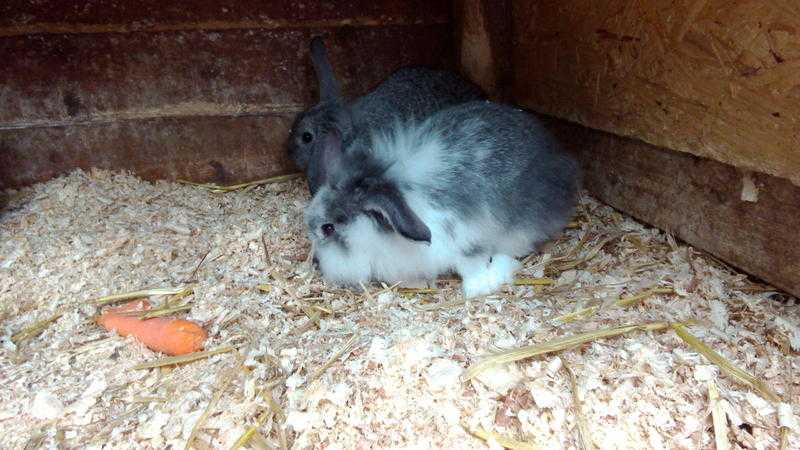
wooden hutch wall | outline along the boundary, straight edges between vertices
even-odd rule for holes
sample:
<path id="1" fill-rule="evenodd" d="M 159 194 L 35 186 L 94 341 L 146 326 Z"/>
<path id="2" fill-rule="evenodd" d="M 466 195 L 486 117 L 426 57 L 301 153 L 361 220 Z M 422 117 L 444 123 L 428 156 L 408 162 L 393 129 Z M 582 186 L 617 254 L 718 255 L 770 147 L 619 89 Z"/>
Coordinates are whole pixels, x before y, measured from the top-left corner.
<path id="1" fill-rule="evenodd" d="M 239 0 L 235 2 L 156 0 L 106 2 L 5 0 L 0 3 L 0 108 L 0 188 L 16 187 L 48 179 L 77 167 L 88 168 L 128 169 L 145 178 L 227 182 L 251 180 L 293 170 L 285 156 L 284 146 L 293 115 L 316 100 L 316 86 L 308 57 L 308 43 L 313 35 L 323 35 L 346 93 L 359 94 L 376 84 L 397 67 L 411 63 L 447 67 L 453 64 L 450 2 L 438 0 L 316 2 Z"/>
<path id="2" fill-rule="evenodd" d="M 662 229 L 723 260 L 800 297 L 800 103 L 800 2 L 793 0 L 756 1 L 746 0 L 613 0 L 598 2 L 579 0 L 512 0 L 511 51 L 513 55 L 511 99 L 526 107 L 567 121 L 555 121 L 552 126 L 583 161 L 586 187 L 602 201 Z"/>

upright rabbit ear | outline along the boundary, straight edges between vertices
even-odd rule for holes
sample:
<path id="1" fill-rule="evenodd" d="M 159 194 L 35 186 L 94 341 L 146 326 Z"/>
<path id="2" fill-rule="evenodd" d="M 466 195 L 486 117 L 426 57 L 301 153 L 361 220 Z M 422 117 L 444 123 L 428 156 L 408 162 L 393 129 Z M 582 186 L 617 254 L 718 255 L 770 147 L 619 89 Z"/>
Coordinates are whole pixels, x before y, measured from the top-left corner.
<path id="1" fill-rule="evenodd" d="M 379 214 L 401 235 L 411 240 L 430 243 L 431 241 L 431 232 L 428 227 L 410 208 L 400 192 L 394 186 L 386 185 L 382 185 L 371 188 L 365 205 L 365 209 Z"/>
<path id="2" fill-rule="evenodd" d="M 339 84 L 336 78 L 331 65 L 328 59 L 326 48 L 323 41 L 319 36 L 312 39 L 310 47 L 312 61 L 316 74 L 319 86 L 320 94 L 320 101 L 340 100 L 341 95 Z"/>

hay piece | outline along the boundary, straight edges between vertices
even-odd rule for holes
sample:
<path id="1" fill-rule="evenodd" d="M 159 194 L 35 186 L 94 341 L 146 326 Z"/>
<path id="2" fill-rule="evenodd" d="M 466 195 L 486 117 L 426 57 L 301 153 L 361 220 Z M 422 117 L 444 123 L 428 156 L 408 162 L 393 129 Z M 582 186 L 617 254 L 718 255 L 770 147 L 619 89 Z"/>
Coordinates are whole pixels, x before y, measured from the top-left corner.
<path id="1" fill-rule="evenodd" d="M 268 442 L 266 438 L 258 432 L 256 431 L 253 435 L 251 439 L 250 446 L 258 450 L 275 450 L 276 448 Z"/>
<path id="2" fill-rule="evenodd" d="M 653 295 L 660 294 L 671 294 L 675 292 L 672 288 L 651 288 L 630 297 L 622 298 L 615 301 L 614 304 L 620 307 L 626 307 L 645 299 Z M 572 322 L 590 315 L 593 314 L 601 308 L 601 305 L 598 305 L 580 309 L 564 315 L 555 318 L 554 320 L 564 323 Z"/>
<path id="3" fill-rule="evenodd" d="M 349 350 L 359 337 L 360 336 L 356 333 L 338 350 L 319 368 L 306 380 L 305 384 L 309 385 L 318 378 L 340 358 L 343 354 Z"/>
<path id="4" fill-rule="evenodd" d="M 98 306 L 102 306 L 122 301 L 153 296 L 164 295 L 180 296 L 179 299 L 193 292 L 193 287 L 187 286 L 188 287 L 172 288 L 161 288 L 142 290 L 125 293 L 108 295 L 89 301 Z"/>
<path id="5" fill-rule="evenodd" d="M 193 286 L 187 286 L 186 288 L 173 295 L 170 296 L 165 299 L 165 304 L 168 305 L 172 303 L 180 300 L 186 297 L 194 292 Z"/>
<path id="6" fill-rule="evenodd" d="M 197 450 L 217 450 L 210 443 L 203 439 L 201 439 L 197 437 L 195 437 L 192 443 L 192 446 Z"/>
<path id="7" fill-rule="evenodd" d="M 320 326 L 320 312 L 313 309 L 313 308 L 303 305 L 299 308 L 304 312 L 311 322 L 318 327 Z"/>
<path id="8" fill-rule="evenodd" d="M 183 304 L 172 306 L 165 302 L 163 305 L 155 308 L 144 310 L 125 311 L 117 314 L 124 316 L 129 316 L 136 317 L 142 320 L 157 317 L 167 316 L 176 313 L 191 310 L 191 305 L 187 304 Z"/>
<path id="9" fill-rule="evenodd" d="M 557 273 L 576 268 L 594 258 L 605 245 L 617 238 L 621 235 L 615 234 L 602 240 L 588 251 L 582 258 L 578 258 L 555 267 L 550 268 L 551 272 Z M 577 253 L 584 243 L 585 241 L 581 240 L 573 250 L 573 252 Z"/>
<path id="10" fill-rule="evenodd" d="M 432 311 L 454 307 L 463 305 L 471 301 L 471 299 L 460 298 L 461 299 L 444 302 L 439 302 L 426 304 L 422 305 L 414 304 L 411 306 L 416 310 L 429 312 Z"/>
<path id="11" fill-rule="evenodd" d="M 167 401 L 167 399 L 165 398 L 160 397 L 144 396 L 136 396 L 131 399 L 130 403 L 153 403 L 151 402 L 162 403 Z"/>
<path id="12" fill-rule="evenodd" d="M 22 342 L 30 338 L 34 337 L 40 333 L 51 324 L 58 320 L 64 313 L 59 312 L 45 319 L 36 322 L 24 328 L 11 336 L 11 340 L 15 345 L 19 345 Z"/>
<path id="13" fill-rule="evenodd" d="M 209 250 L 205 252 L 201 259 L 194 269 L 191 274 L 185 281 L 187 283 L 192 282 L 192 280 L 194 280 L 197 273 L 200 268 L 207 258 L 211 251 L 210 247 Z"/>
<path id="14" fill-rule="evenodd" d="M 153 361 L 138 364 L 132 367 L 133 370 L 149 369 L 158 367 L 189 363 L 212 356 L 233 351 L 236 348 L 229 346 L 225 346 L 217 349 L 206 351 L 196 352 L 184 355 L 174 356 L 161 358 Z"/>
<path id="15" fill-rule="evenodd" d="M 773 402 L 779 402 L 780 398 L 770 389 L 763 383 L 745 371 L 739 368 L 709 347 L 696 337 L 689 333 L 684 324 L 678 323 L 669 324 L 679 337 L 693 349 L 704 356 L 711 362 L 718 366 L 722 371 L 735 380 L 753 389 L 765 398 Z"/>
<path id="16" fill-rule="evenodd" d="M 435 294 L 439 292 L 439 289 L 435 288 L 397 288 L 397 292 L 402 295 L 407 296 L 422 294 Z"/>
<path id="17" fill-rule="evenodd" d="M 169 307 L 159 308 L 152 310 L 147 310 L 139 313 L 139 318 L 144 319 L 166 316 L 174 314 L 178 312 L 183 312 L 191 310 L 191 305 L 185 304 Z"/>
<path id="18" fill-rule="evenodd" d="M 551 285 L 555 283 L 554 279 L 543 277 L 545 278 L 516 278 L 513 283 L 516 286 L 540 286 Z"/>
<path id="19" fill-rule="evenodd" d="M 320 323 L 320 312 L 312 310 L 311 308 L 305 306 L 301 306 L 301 310 L 305 313 L 308 318 L 308 320 L 302 324 L 295 327 L 288 333 L 295 335 L 300 335 L 312 329 L 316 326 L 318 327 Z"/>
<path id="20" fill-rule="evenodd" d="M 791 432 L 791 430 L 787 427 L 781 427 L 780 430 L 780 445 L 779 450 L 787 450 L 789 447 L 789 436 Z"/>
<path id="21" fill-rule="evenodd" d="M 220 373 L 218 380 L 218 388 L 213 395 L 205 409 L 193 426 L 185 445 L 184 450 L 190 449 L 200 429 L 207 419 L 214 407 L 220 400 L 225 391 L 230 385 L 244 366 L 246 360 L 241 355 L 237 355 L 239 359 L 239 363 L 234 367 L 228 369 Z"/>
<path id="22" fill-rule="evenodd" d="M 462 379 L 466 382 L 486 370 L 496 365 L 520 360 L 548 353 L 556 352 L 581 345 L 596 340 L 616 336 L 634 331 L 649 331 L 664 330 L 671 325 L 667 322 L 653 322 L 648 323 L 628 325 L 592 331 L 576 335 L 557 338 L 549 342 L 499 352 L 472 365 L 465 372 Z"/>
<path id="23" fill-rule="evenodd" d="M 474 429 L 465 429 L 471 434 L 487 442 L 493 441 L 505 448 L 513 450 L 539 450 L 535 445 L 505 437 L 497 433 L 485 430 L 481 428 L 476 428 Z"/>
<path id="24" fill-rule="evenodd" d="M 42 431 L 42 429 L 38 429 L 33 432 L 31 436 L 28 440 L 22 450 L 33 450 L 41 448 L 44 446 L 44 442 L 47 436 Z"/>
<path id="25" fill-rule="evenodd" d="M 304 175 L 301 173 L 291 173 L 293 174 L 282 175 L 254 181 L 232 185 L 225 186 L 221 186 L 214 183 L 197 183 L 184 180 L 178 180 L 179 183 L 193 186 L 208 190 L 214 193 L 224 193 L 236 191 L 242 189 L 251 188 L 256 186 L 286 182 L 302 176 Z"/>
<path id="26" fill-rule="evenodd" d="M 318 305 L 314 305 L 310 307 L 313 310 L 315 310 L 325 314 L 332 315 L 339 311 L 335 310 Z"/>
<path id="27" fill-rule="evenodd" d="M 189 450 L 193 444 L 193 442 L 202 425 L 204 424 L 213 408 L 220 400 L 224 392 L 234 379 L 233 374 L 229 373 L 225 373 L 227 374 L 221 375 L 222 379 L 218 388 L 213 395 L 205 409 L 194 425 L 187 440 L 184 450 Z"/>
<path id="28" fill-rule="evenodd" d="M 234 442 L 230 448 L 230 450 L 238 450 L 244 446 L 248 444 L 248 443 L 257 431 L 256 427 L 252 426 L 249 426 L 238 439 Z"/>
<path id="29" fill-rule="evenodd" d="M 586 244 L 587 244 L 591 237 L 591 233 L 584 233 L 578 242 L 567 252 L 562 256 L 551 259 L 551 261 L 561 261 L 569 259 L 575 257 Z"/>
<path id="30" fill-rule="evenodd" d="M 721 402 L 717 388 L 713 381 L 708 381 L 708 394 L 711 412 L 716 446 L 716 450 L 728 450 L 731 448 L 728 438 L 728 432 L 727 421 L 725 413 L 722 408 Z"/>
<path id="31" fill-rule="evenodd" d="M 573 401 L 573 405 L 575 412 L 577 427 L 577 435 L 578 448 L 581 450 L 593 450 L 595 447 L 593 443 L 589 440 L 590 433 L 587 419 L 583 412 L 582 404 L 578 394 L 578 386 L 576 377 L 574 373 L 564 361 L 562 361 L 562 368 L 566 374 L 570 385 L 570 391 Z"/>
<path id="32" fill-rule="evenodd" d="M 263 399 L 267 402 L 267 405 L 270 410 L 275 416 L 278 422 L 283 423 L 286 419 L 286 415 L 282 408 L 275 400 L 269 391 L 272 388 L 263 388 L 260 394 Z"/>
<path id="33" fill-rule="evenodd" d="M 487 294 L 470 298 L 466 298 L 462 297 L 458 299 L 445 302 L 440 302 L 421 305 L 412 305 L 412 307 L 420 311 L 431 311 L 460 306 L 473 302 L 476 302 L 488 298 L 496 297 L 517 299 L 516 297 L 503 295 L 497 292 Z"/>
<path id="34" fill-rule="evenodd" d="M 551 285 L 556 282 L 550 278 L 534 278 L 530 277 L 524 278 L 516 278 L 513 282 L 513 286 L 540 286 Z M 396 290 L 400 295 L 408 296 L 424 294 L 436 294 L 442 291 L 437 288 L 400 288 Z"/>
<path id="35" fill-rule="evenodd" d="M 374 302 L 375 300 L 374 298 L 365 285 L 361 282 L 359 282 L 359 284 L 362 289 L 364 293 L 364 294 L 370 302 Z"/>
<path id="36" fill-rule="evenodd" d="M 390 292 L 395 290 L 397 288 L 403 283 L 401 282 L 397 282 L 391 285 L 386 285 L 385 283 L 381 283 L 381 284 L 383 288 L 380 290 L 374 293 L 373 295 L 378 296 L 386 292 Z"/>

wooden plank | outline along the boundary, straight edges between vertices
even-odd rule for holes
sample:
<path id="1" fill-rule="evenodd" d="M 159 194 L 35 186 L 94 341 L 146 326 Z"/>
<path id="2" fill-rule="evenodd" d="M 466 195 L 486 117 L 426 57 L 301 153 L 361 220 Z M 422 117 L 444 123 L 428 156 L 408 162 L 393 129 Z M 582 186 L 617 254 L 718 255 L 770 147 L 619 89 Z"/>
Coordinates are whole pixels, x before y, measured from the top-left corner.
<path id="1" fill-rule="evenodd" d="M 713 160 L 654 146 L 640 141 L 590 129 L 560 120 L 551 120 L 548 125 L 564 143 L 580 157 L 585 173 L 585 187 L 600 200 L 645 222 L 671 232 L 679 238 L 709 253 L 800 298 L 800 224 L 800 188 L 785 179 L 763 174 L 744 172 L 734 167 Z M 747 201 L 742 198 L 753 199 L 753 191 L 743 190 L 747 177 L 758 190 L 757 201 Z"/>
<path id="2" fill-rule="evenodd" d="M 202 30 L 316 28 L 351 26 L 359 27 L 418 24 L 443 24 L 449 21 L 449 1 L 399 0 L 384 1 L 354 0 L 301 4 L 292 0 L 265 1 L 259 0 L 240 0 L 224 3 L 212 0 L 193 0 L 190 5 L 184 0 L 139 0 L 86 2 L 82 0 L 64 0 L 44 2 L 32 2 L 28 0 L 4 0 L 0 5 L 0 36 L 14 36 L 34 34 L 71 33 L 115 33 Z"/>
<path id="3" fill-rule="evenodd" d="M 285 153 L 284 143 L 291 123 L 290 117 L 252 117 L 201 117 L 167 118 L 91 124 L 83 126 L 30 128 L 0 131 L 0 190 L 45 180 L 78 168 L 89 169 L 93 167 L 118 170 L 129 170 L 148 180 L 167 179 L 187 179 L 196 181 L 226 183 L 256 179 L 293 171 Z"/>
<path id="4" fill-rule="evenodd" d="M 326 37 L 332 61 L 347 93 L 360 94 L 375 85 L 396 68 L 406 64 L 445 66 L 451 61 L 448 40 L 440 37 L 448 30 L 445 25 L 268 31 L 258 30 L 201 31 L 148 33 L 27 36 L 0 38 L 0 59 L 4 61 L 4 70 L 0 71 L 0 129 L 69 124 L 75 122 L 185 115 L 224 115 L 232 113 L 255 113 L 294 112 L 315 100 L 316 84 L 307 51 L 311 37 L 318 34 Z"/>
<path id="5" fill-rule="evenodd" d="M 800 3 L 795 0 L 754 1 L 746 0 L 697 0 L 657 1 L 612 0 L 601 2 L 578 0 L 513 0 L 515 51 L 514 99 L 530 108 L 596 128 L 741 167 L 791 179 L 800 186 L 800 44 Z"/>
<path id="6" fill-rule="evenodd" d="M 456 44 L 459 67 L 469 79 L 478 85 L 493 99 L 503 101 L 508 100 L 510 89 L 512 73 L 511 69 L 512 63 L 511 6 L 510 0 L 456 0 L 454 11 L 457 40 Z"/>
<path id="7" fill-rule="evenodd" d="M 399 66 L 414 64 L 451 68 L 453 62 L 448 24 L 431 24 L 358 27 L 263 29 L 243 29 L 81 34 L 53 34 L 0 37 L 0 57 L 5 65 L 0 77 L 0 187 L 10 188 L 45 180 L 80 166 L 132 171 L 148 179 L 165 178 L 223 182 L 246 181 L 294 170 L 284 156 L 288 126 L 294 114 L 316 101 L 316 84 L 308 55 L 308 43 L 313 35 L 324 35 L 335 68 L 347 94 L 358 95 L 370 89 Z"/>

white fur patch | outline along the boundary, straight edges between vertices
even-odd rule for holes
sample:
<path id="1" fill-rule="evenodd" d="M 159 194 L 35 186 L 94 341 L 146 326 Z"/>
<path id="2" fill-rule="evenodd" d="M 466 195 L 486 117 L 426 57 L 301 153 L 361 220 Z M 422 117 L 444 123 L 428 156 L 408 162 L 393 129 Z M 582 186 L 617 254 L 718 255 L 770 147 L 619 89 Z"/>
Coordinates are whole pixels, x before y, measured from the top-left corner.
<path id="1" fill-rule="evenodd" d="M 512 283 L 514 278 L 514 273 L 520 268 L 520 263 L 515 259 L 506 255 L 494 255 L 491 261 L 484 264 L 476 262 L 473 271 L 464 267 L 463 280 L 463 289 L 465 297 L 469 298 L 487 294 L 497 291 L 502 285 Z"/>

